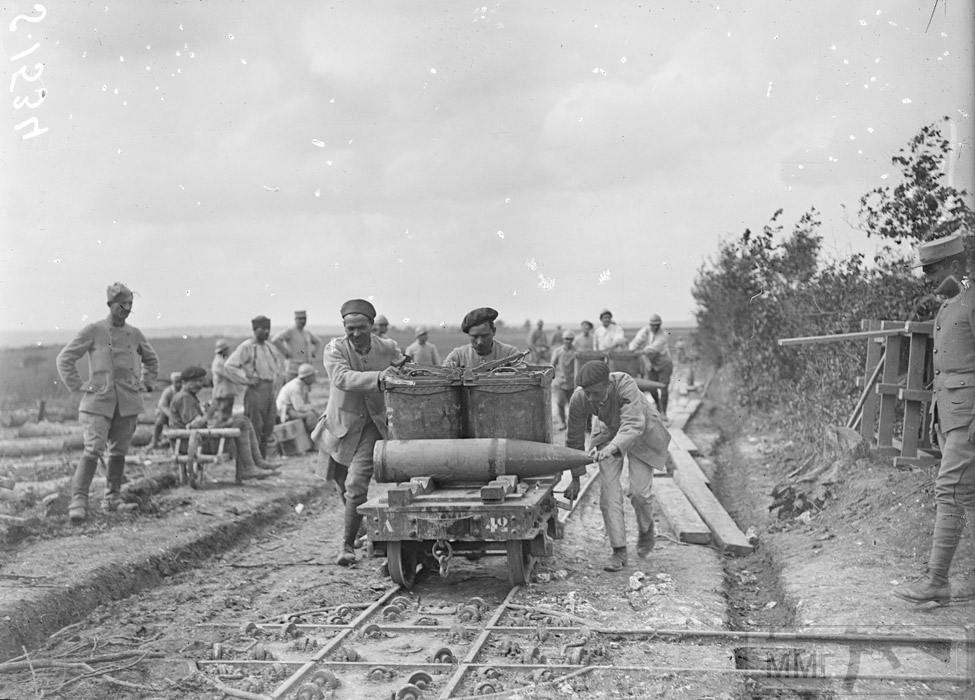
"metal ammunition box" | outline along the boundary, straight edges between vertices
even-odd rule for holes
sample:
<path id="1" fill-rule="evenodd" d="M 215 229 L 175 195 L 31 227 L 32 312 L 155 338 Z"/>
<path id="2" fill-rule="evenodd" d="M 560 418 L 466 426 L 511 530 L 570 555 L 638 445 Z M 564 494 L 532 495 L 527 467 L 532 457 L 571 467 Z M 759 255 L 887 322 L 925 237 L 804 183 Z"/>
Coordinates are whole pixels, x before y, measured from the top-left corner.
<path id="1" fill-rule="evenodd" d="M 501 367 L 486 373 L 464 373 L 463 388 L 466 394 L 465 437 L 480 438 L 503 438 L 552 443 L 551 386 L 555 368 L 538 366 L 520 366 L 516 367 Z"/>
<path id="2" fill-rule="evenodd" d="M 463 437 L 462 385 L 460 372 L 456 370 L 407 365 L 401 370 L 399 379 L 391 379 L 384 382 L 385 399 L 389 434 L 391 439 L 446 439 Z"/>
<path id="3" fill-rule="evenodd" d="M 641 357 L 638 353 L 631 351 L 615 350 L 609 352 L 607 356 L 609 367 L 611 372 L 624 372 L 629 375 L 635 377 L 640 375 L 642 367 L 642 362 Z"/>

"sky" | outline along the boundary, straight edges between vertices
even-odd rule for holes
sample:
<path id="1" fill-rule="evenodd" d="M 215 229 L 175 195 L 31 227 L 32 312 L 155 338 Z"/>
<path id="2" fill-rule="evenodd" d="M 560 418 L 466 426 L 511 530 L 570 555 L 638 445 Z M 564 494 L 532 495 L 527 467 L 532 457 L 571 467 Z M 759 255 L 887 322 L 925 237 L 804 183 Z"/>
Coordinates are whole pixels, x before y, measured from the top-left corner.
<path id="1" fill-rule="evenodd" d="M 104 287 L 119 279 L 137 292 L 130 323 L 145 329 L 241 324 L 262 313 L 279 329 L 290 324 L 294 309 L 307 309 L 311 326 L 339 324 L 339 307 L 346 298 L 367 297 L 396 325 L 457 323 L 470 308 L 492 305 L 510 325 L 542 317 L 549 324 L 594 320 L 607 307 L 623 322 L 641 322 L 654 312 L 675 323 L 693 318 L 692 282 L 721 241 L 762 226 L 779 207 L 788 227 L 812 206 L 820 210 L 825 249 L 833 256 L 872 251 L 879 243 L 855 229 L 858 197 L 898 178 L 889 158 L 926 124 L 949 117 L 944 133 L 954 145 L 947 176 L 953 185 L 972 192 L 974 3 L 952 1 L 578 2 L 295 2 L 220 1 L 76 2 L 6 2 L 0 13 L 5 84 L 10 88 L 0 143 L 0 331 L 76 330 L 106 314 Z"/>

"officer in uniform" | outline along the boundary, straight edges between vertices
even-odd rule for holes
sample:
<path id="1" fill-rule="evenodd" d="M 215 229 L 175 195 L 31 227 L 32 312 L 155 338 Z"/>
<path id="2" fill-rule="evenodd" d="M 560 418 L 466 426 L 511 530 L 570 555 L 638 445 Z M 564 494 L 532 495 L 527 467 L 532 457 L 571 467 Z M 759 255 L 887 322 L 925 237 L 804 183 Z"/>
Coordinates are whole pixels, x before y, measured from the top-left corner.
<path id="1" fill-rule="evenodd" d="M 346 336 L 330 341 L 324 352 L 324 367 L 329 380 L 330 390 L 326 410 L 312 434 L 313 441 L 321 440 L 321 448 L 330 460 L 329 470 L 344 496 L 345 511 L 344 540 L 335 563 L 351 567 L 355 562 L 355 543 L 362 519 L 356 508 L 366 501 L 369 483 L 373 473 L 373 449 L 376 441 L 387 437 L 386 409 L 380 380 L 384 370 L 404 360 L 393 340 L 380 338 L 372 332 L 376 310 L 368 300 L 353 299 L 344 303 L 340 310 Z"/>
<path id="2" fill-rule="evenodd" d="M 917 584 L 899 587 L 892 592 L 895 596 L 913 603 L 936 602 L 943 605 L 952 598 L 948 576 L 951 562 L 959 542 L 967 514 L 969 525 L 975 536 L 975 290 L 967 277 L 963 238 L 959 231 L 946 237 L 922 243 L 918 248 L 920 263 L 928 282 L 936 286 L 935 294 L 945 298 L 936 316 L 933 343 L 933 427 L 943 455 L 935 482 L 936 516 L 929 559 L 927 580 Z M 975 597 L 970 591 L 956 596 L 955 600 Z"/>
<path id="3" fill-rule="evenodd" d="M 81 392 L 79 420 L 84 430 L 84 452 L 76 468 L 72 481 L 72 495 L 69 507 L 69 519 L 75 525 L 87 519 L 89 489 L 100 458 L 108 449 L 106 492 L 102 507 L 107 511 L 115 510 L 119 502 L 126 455 L 143 405 L 142 394 L 152 390 L 158 371 L 158 356 L 140 330 L 126 323 L 133 307 L 133 294 L 124 284 L 117 282 L 107 287 L 107 305 L 110 311 L 107 318 L 87 325 L 57 356 L 56 363 L 58 372 L 65 386 L 73 392 Z M 86 354 L 89 360 L 89 379 L 82 383 L 76 364 Z"/>

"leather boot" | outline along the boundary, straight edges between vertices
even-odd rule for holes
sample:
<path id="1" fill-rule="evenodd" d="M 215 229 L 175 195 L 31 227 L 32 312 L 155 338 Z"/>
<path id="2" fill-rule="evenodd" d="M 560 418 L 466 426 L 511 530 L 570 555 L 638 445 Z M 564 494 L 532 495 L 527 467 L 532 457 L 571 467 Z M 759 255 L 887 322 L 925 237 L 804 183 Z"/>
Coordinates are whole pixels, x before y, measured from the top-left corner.
<path id="1" fill-rule="evenodd" d="M 960 507 L 952 504 L 938 503 L 928 567 L 928 581 L 909 586 L 901 586 L 893 591 L 894 596 L 915 603 L 924 603 L 933 601 L 943 605 L 947 603 L 951 596 L 948 581 L 948 572 L 964 526 L 964 510 Z"/>
<path id="2" fill-rule="evenodd" d="M 365 500 L 357 499 L 354 501 L 350 499 L 346 501 L 345 512 L 344 533 L 342 549 L 337 558 L 336 563 L 341 566 L 351 566 L 355 564 L 356 560 L 354 545 L 355 541 L 363 516 L 357 512 L 357 507 Z"/>
<path id="3" fill-rule="evenodd" d="M 88 513 L 88 497 L 90 485 L 98 465 L 98 457 L 86 454 L 80 458 L 71 482 L 72 495 L 68 511 L 69 519 L 72 524 L 80 524 L 86 520 Z"/>
<path id="4" fill-rule="evenodd" d="M 649 527 L 645 532 L 638 533 L 637 553 L 640 558 L 646 558 L 654 547 L 655 541 L 655 529 L 652 520 Z"/>
<path id="5" fill-rule="evenodd" d="M 107 462 L 107 468 L 106 491 L 102 503 L 102 508 L 104 512 L 115 512 L 121 501 L 120 491 L 124 472 L 125 460 L 124 456 L 120 455 L 110 455 Z"/>
<path id="6" fill-rule="evenodd" d="M 603 567 L 605 572 L 619 572 L 627 565 L 627 553 L 625 547 L 614 547 L 613 552 L 607 564 Z"/>
<path id="7" fill-rule="evenodd" d="M 259 442 L 256 433 L 252 426 L 248 432 L 249 436 L 250 455 L 256 468 L 263 470 L 274 470 L 278 465 L 271 462 L 261 455 Z"/>
<path id="8" fill-rule="evenodd" d="M 255 465 L 249 449 L 245 449 L 241 448 L 237 450 L 236 465 L 236 481 L 239 483 L 246 479 L 265 479 L 277 473 L 275 472 L 258 469 Z"/>

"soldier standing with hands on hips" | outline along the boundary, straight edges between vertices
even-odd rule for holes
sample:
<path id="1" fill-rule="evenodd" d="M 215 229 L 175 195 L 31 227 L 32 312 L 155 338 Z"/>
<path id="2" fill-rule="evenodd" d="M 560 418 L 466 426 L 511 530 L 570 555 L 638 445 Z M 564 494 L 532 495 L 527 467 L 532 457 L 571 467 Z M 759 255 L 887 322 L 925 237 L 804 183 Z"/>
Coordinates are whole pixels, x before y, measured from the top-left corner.
<path id="1" fill-rule="evenodd" d="M 142 393 L 151 392 L 158 373 L 158 356 L 140 330 L 125 323 L 133 308 L 133 293 L 122 283 L 116 282 L 107 287 L 108 317 L 85 326 L 76 337 L 61 350 L 56 359 L 57 370 L 65 386 L 74 393 L 80 392 L 79 420 L 84 430 L 84 452 L 76 468 L 71 484 L 72 494 L 68 512 L 71 523 L 78 524 L 87 520 L 90 485 L 102 454 L 108 449 L 106 494 L 103 503 L 103 510 L 112 511 L 118 507 L 126 455 L 137 424 L 138 415 L 143 409 Z M 86 354 L 89 361 L 89 380 L 82 383 L 76 364 Z"/>
<path id="2" fill-rule="evenodd" d="M 935 483 L 936 514 L 928 565 L 928 579 L 920 583 L 897 588 L 892 592 L 896 597 L 915 603 L 936 602 L 943 605 L 950 600 L 968 600 L 975 597 L 975 588 L 952 596 L 948 576 L 951 563 L 961 537 L 967 515 L 970 530 L 975 541 L 975 290 L 967 275 L 964 243 L 960 231 L 946 237 L 921 243 L 918 247 L 920 265 L 929 283 L 936 286 L 934 293 L 945 298 L 936 316 L 933 340 L 933 365 L 934 371 L 932 407 L 934 412 L 932 424 L 942 455 Z"/>

